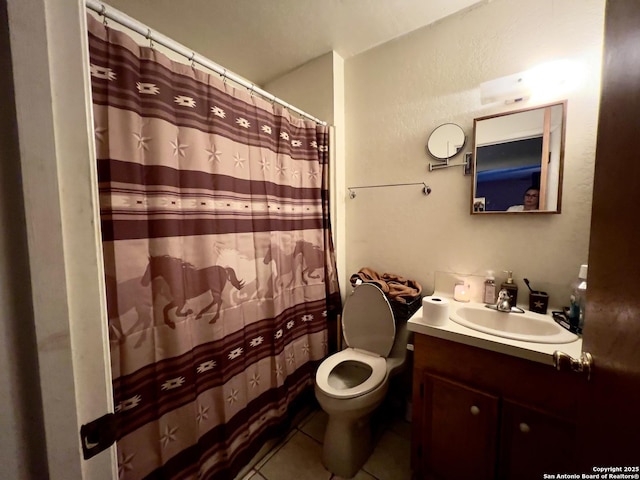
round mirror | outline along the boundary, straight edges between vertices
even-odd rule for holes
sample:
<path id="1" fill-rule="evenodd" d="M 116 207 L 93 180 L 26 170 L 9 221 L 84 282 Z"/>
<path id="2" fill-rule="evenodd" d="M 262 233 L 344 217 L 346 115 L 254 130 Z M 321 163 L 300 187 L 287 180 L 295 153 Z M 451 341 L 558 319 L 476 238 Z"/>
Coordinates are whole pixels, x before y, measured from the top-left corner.
<path id="1" fill-rule="evenodd" d="M 452 123 L 448 123 L 439 126 L 433 131 L 429 137 L 427 144 L 427 152 L 436 159 L 441 160 L 446 160 L 453 157 L 462 150 L 466 141 L 466 135 L 460 126 Z"/>

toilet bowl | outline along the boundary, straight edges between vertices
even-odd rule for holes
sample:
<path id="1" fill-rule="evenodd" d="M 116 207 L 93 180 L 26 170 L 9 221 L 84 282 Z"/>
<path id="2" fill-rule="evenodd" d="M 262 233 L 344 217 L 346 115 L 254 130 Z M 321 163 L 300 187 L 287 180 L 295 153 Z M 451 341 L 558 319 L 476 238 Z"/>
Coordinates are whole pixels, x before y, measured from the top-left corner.
<path id="1" fill-rule="evenodd" d="M 406 321 L 396 323 L 389 303 L 383 292 L 376 285 L 364 283 L 356 288 L 345 304 L 342 316 L 343 335 L 348 348 L 327 357 L 318 368 L 315 379 L 315 395 L 321 407 L 329 416 L 324 438 L 322 462 L 329 471 L 343 478 L 352 478 L 366 461 L 372 451 L 370 416 L 383 401 L 388 391 L 390 377 L 402 369 L 405 363 L 407 338 Z"/>

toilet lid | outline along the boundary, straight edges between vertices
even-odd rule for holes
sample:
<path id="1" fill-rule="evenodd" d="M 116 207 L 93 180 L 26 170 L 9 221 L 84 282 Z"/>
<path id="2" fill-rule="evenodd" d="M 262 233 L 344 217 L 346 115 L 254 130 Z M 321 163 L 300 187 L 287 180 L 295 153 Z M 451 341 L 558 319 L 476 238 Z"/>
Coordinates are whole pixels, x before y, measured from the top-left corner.
<path id="1" fill-rule="evenodd" d="M 347 300 L 343 310 L 342 322 L 343 334 L 348 347 L 364 350 L 385 357 L 389 354 L 393 346 L 395 335 L 395 321 L 389 302 L 380 288 L 372 284 L 364 283 L 355 288 L 354 292 Z"/>

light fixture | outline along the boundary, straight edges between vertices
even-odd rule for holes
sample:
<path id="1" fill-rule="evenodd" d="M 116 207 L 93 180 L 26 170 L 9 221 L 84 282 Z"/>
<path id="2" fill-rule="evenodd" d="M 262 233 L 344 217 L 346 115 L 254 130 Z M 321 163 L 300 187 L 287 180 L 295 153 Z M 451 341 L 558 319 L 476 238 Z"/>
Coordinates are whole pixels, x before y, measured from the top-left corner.
<path id="1" fill-rule="evenodd" d="M 527 81 L 526 71 L 515 74 L 506 76 L 482 83 L 480 86 L 481 96 L 481 104 L 485 104 L 503 102 L 508 104 L 526 100 L 531 96 L 531 88 Z"/>
<path id="2" fill-rule="evenodd" d="M 481 83 L 480 87 L 481 99 L 481 104 L 485 104 L 503 102 L 507 104 L 525 101 L 533 97 L 535 101 L 545 101 L 565 94 L 570 90 L 578 88 L 584 76 L 584 66 L 579 61 L 562 59 L 542 63 L 528 70 Z"/>

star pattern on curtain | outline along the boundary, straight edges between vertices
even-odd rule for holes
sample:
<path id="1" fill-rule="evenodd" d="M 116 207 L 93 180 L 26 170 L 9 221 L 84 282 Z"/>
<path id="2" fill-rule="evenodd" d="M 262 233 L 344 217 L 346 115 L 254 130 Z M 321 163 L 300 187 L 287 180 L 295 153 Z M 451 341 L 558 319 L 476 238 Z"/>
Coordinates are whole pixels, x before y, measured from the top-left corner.
<path id="1" fill-rule="evenodd" d="M 160 439 L 163 448 L 165 448 L 172 442 L 176 441 L 176 434 L 180 428 L 176 426 L 174 428 L 167 424 Z"/>
<path id="2" fill-rule="evenodd" d="M 208 161 L 211 162 L 216 161 L 214 162 L 220 163 L 221 159 L 222 151 L 216 148 L 215 144 L 211 143 L 209 148 L 204 150 L 208 155 Z"/>
<path id="3" fill-rule="evenodd" d="M 260 385 L 260 376 L 256 371 L 255 374 L 254 372 L 249 380 L 249 382 L 253 389 Z"/>
<path id="4" fill-rule="evenodd" d="M 198 412 L 196 415 L 196 419 L 198 423 L 200 423 L 208 419 L 208 415 L 209 407 L 199 403 L 198 408 Z"/>
<path id="5" fill-rule="evenodd" d="M 134 467 L 133 468 L 132 462 L 136 454 L 135 452 L 129 454 L 124 451 L 124 449 L 120 449 L 118 455 L 118 474 L 120 478 L 128 471 L 132 471 Z"/>

